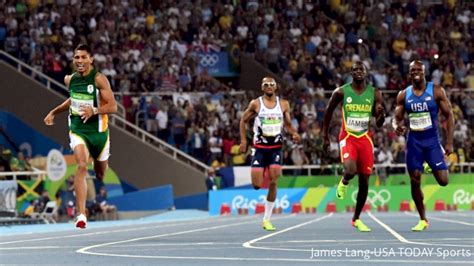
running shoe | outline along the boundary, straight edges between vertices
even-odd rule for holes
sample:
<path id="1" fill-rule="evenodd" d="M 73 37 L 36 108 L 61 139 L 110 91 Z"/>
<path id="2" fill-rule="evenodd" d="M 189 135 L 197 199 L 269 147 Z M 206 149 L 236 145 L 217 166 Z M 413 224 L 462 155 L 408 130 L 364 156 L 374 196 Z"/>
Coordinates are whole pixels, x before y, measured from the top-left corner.
<path id="1" fill-rule="evenodd" d="M 268 220 L 263 220 L 263 229 L 269 231 L 275 231 L 276 229 L 274 225 Z"/>
<path id="2" fill-rule="evenodd" d="M 352 221 L 352 225 L 361 232 L 369 232 L 372 230 L 364 224 L 360 219 L 356 219 L 358 220 Z"/>
<path id="3" fill-rule="evenodd" d="M 81 214 L 77 216 L 76 223 L 76 227 L 81 229 L 85 229 L 87 226 L 87 217 L 83 214 Z"/>
<path id="4" fill-rule="evenodd" d="M 424 172 L 425 174 L 429 174 L 432 173 L 432 169 L 431 168 L 428 164 L 429 163 L 424 162 L 423 165 Z"/>
<path id="5" fill-rule="evenodd" d="M 412 231 L 423 231 L 427 229 L 429 225 L 428 221 L 424 220 L 420 220 L 416 226 L 411 228 Z"/>
<path id="6" fill-rule="evenodd" d="M 348 185 L 343 184 L 342 179 L 341 180 L 338 185 L 336 191 L 336 196 L 337 198 L 342 200 L 343 199 L 344 199 L 345 194 L 347 190 Z"/>

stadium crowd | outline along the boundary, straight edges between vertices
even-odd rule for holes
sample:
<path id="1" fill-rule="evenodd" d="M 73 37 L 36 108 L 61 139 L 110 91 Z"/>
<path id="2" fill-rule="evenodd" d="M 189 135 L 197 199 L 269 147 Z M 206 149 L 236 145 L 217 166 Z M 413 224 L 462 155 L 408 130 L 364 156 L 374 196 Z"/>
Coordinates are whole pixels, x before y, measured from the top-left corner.
<path id="1" fill-rule="evenodd" d="M 62 0 L 50 1 L 10 1 L 0 6 L 0 48 L 59 80 L 72 71 L 70 61 L 75 44 L 87 43 L 93 47 L 95 66 L 108 77 L 114 90 L 127 110 L 127 118 L 166 141 L 206 163 L 216 166 L 245 164 L 249 157 L 238 152 L 238 129 L 240 116 L 251 99 L 260 95 L 260 84 L 255 84 L 255 91 L 239 92 L 235 82 L 220 82 L 198 68 L 196 52 L 227 51 L 252 58 L 283 79 L 280 95 L 290 100 L 294 124 L 302 136 L 303 142 L 299 146 L 288 143 L 284 151 L 284 163 L 294 165 L 331 163 L 339 161 L 337 137 L 341 119 L 333 119 L 331 143 L 329 158 L 322 153 L 321 125 L 329 93 L 336 87 L 350 81 L 350 69 L 353 62 L 360 60 L 366 64 L 371 82 L 384 92 L 384 106 L 390 117 L 393 113 L 396 93 L 407 85 L 408 62 L 416 58 L 422 60 L 426 67 L 427 80 L 443 86 L 448 92 L 456 119 L 454 151 L 451 161 L 474 161 L 474 83 L 473 48 L 473 7 L 461 1 L 452 0 L 437 4 L 418 5 L 418 1 L 358 1 L 354 5 L 338 1 L 280 1 L 273 0 L 223 1 L 144 1 L 123 0 L 93 1 Z M 404 138 L 394 135 L 389 118 L 383 128 L 374 132 L 377 162 L 404 163 Z M 191 97 L 178 100 L 173 97 L 173 92 L 192 92 Z M 442 135 L 446 135 L 444 121 L 440 120 L 443 127 Z"/>

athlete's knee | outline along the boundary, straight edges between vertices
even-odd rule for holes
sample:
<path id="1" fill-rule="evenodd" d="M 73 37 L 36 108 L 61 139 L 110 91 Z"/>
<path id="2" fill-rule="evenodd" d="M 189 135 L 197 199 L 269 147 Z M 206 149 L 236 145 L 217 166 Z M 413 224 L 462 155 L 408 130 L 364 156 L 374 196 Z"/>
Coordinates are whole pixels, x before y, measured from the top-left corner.
<path id="1" fill-rule="evenodd" d="M 442 177 L 437 179 L 439 185 L 442 186 L 447 186 L 449 182 L 448 176 L 446 175 L 444 176 L 440 176 Z"/>
<path id="2" fill-rule="evenodd" d="M 105 176 L 105 172 L 107 170 L 103 167 L 97 167 L 94 169 L 96 177 L 97 178 L 101 179 Z"/>
<path id="3" fill-rule="evenodd" d="M 105 171 L 101 170 L 96 170 L 95 173 L 96 178 L 100 180 L 103 180 L 105 175 Z"/>
<path id="4" fill-rule="evenodd" d="M 350 177 L 350 178 L 354 177 L 357 173 L 357 166 L 354 164 L 346 164 L 348 165 L 344 165 L 344 173 L 345 175 Z"/>
<path id="5" fill-rule="evenodd" d="M 84 173 L 87 172 L 87 163 L 84 161 L 81 161 L 77 162 L 77 168 L 78 172 Z"/>

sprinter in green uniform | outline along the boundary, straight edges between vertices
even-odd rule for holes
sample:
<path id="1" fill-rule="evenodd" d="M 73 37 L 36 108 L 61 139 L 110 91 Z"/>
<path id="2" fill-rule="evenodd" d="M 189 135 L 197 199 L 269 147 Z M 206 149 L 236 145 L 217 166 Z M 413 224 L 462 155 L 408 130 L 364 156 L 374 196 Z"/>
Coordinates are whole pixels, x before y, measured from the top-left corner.
<path id="1" fill-rule="evenodd" d="M 77 164 L 74 183 L 76 198 L 76 206 L 78 214 L 75 226 L 84 230 L 87 226 L 86 207 L 85 207 L 87 191 L 87 186 L 85 178 L 87 173 L 87 164 L 89 156 L 93 157 L 94 165 L 94 170 L 98 179 L 102 180 L 108 165 L 109 150 L 110 146 L 108 124 L 108 114 L 117 112 L 117 105 L 115 101 L 111 87 L 106 77 L 100 73 L 92 66 L 93 60 L 91 49 L 88 45 L 80 44 L 74 51 L 73 60 L 73 64 L 76 70 L 72 75 L 66 75 L 64 81 L 70 92 L 70 97 L 48 113 L 44 120 L 45 124 L 49 126 L 53 125 L 55 116 L 60 113 L 69 110 L 69 129 L 70 145 L 75 157 Z"/>

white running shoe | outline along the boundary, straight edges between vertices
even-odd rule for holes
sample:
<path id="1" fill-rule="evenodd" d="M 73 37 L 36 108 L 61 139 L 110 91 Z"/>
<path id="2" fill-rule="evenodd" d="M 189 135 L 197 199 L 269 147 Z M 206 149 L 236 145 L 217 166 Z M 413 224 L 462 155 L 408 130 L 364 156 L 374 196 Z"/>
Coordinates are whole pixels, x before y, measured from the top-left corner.
<path id="1" fill-rule="evenodd" d="M 83 214 L 81 214 L 77 216 L 76 223 L 76 227 L 81 229 L 85 229 L 87 226 L 87 217 Z"/>

